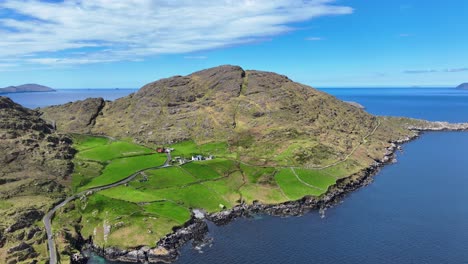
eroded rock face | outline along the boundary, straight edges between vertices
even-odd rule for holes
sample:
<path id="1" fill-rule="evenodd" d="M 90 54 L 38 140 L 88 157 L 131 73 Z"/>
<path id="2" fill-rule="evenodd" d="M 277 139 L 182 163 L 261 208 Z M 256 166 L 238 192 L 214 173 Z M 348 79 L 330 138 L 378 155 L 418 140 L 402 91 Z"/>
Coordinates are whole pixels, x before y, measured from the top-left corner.
<path id="1" fill-rule="evenodd" d="M 38 112 L 23 107 L 15 103 L 9 98 L 0 96 L 0 198 L 6 205 L 0 209 L 0 225 L 6 227 L 0 234 L 0 248 L 9 248 L 0 254 L 0 263 L 15 263 L 27 260 L 35 261 L 39 256 L 30 245 L 44 243 L 43 231 L 36 225 L 55 200 L 65 196 L 63 184 L 73 169 L 72 159 L 76 151 L 71 146 L 72 140 L 66 136 L 56 133 L 52 125 L 41 119 Z"/>
<path id="2" fill-rule="evenodd" d="M 44 212 L 41 211 L 36 209 L 33 209 L 25 211 L 21 211 L 14 215 L 13 218 L 15 221 L 15 223 L 11 225 L 5 230 L 7 233 L 11 233 L 23 228 L 31 226 L 34 223 L 39 220 L 44 216 Z M 23 238 L 19 239 L 22 240 Z"/>
<path id="3" fill-rule="evenodd" d="M 64 132 L 85 133 L 90 133 L 91 129 L 94 125 L 97 117 L 101 112 L 102 109 L 105 105 L 103 98 L 90 98 L 80 101 L 72 102 L 62 105 L 48 107 L 41 109 L 42 117 L 44 119 L 55 125 L 59 130 Z"/>

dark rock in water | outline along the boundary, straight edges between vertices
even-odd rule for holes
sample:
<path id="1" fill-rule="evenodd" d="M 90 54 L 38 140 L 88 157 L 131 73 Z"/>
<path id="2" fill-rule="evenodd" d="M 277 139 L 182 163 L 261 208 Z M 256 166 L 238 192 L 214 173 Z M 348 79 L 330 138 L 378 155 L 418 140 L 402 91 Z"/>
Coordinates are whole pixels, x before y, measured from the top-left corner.
<path id="1" fill-rule="evenodd" d="M 13 93 L 32 92 L 54 92 L 55 90 L 49 87 L 41 85 L 35 84 L 26 84 L 22 85 L 16 86 L 11 86 L 3 88 L 0 88 L 0 94 L 3 93 Z"/>
<path id="2" fill-rule="evenodd" d="M 456 87 L 457 89 L 468 90 L 468 83 L 464 83 L 460 84 L 460 85 Z"/>
<path id="3" fill-rule="evenodd" d="M 90 245 L 93 251 L 111 261 L 119 261 L 133 263 L 170 263 L 176 260 L 179 254 L 178 250 L 182 245 L 191 240 L 196 241 L 204 241 L 206 233 L 208 232 L 208 227 L 205 221 L 199 220 L 191 220 L 184 227 L 180 228 L 173 233 L 168 235 L 159 241 L 156 248 L 151 248 L 147 246 L 128 250 L 111 247 L 107 248 L 101 248 L 93 244 Z"/>
<path id="4" fill-rule="evenodd" d="M 70 263 L 73 264 L 86 264 L 88 262 L 88 258 L 84 256 L 84 255 L 80 253 L 75 253 L 77 254 L 73 254 L 71 257 Z"/>

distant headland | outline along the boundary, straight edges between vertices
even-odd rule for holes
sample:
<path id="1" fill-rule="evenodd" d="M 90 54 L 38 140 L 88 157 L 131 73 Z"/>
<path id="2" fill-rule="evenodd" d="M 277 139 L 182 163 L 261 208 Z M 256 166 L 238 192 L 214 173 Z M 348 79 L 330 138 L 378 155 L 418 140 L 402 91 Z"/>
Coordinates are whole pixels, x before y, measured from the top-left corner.
<path id="1" fill-rule="evenodd" d="M 9 86 L 4 88 L 0 88 L 0 94 L 7 93 L 14 93 L 33 92 L 52 92 L 57 91 L 49 87 L 37 84 L 22 84 L 24 85 L 14 86 Z"/>
<path id="2" fill-rule="evenodd" d="M 463 83 L 461 84 L 455 88 L 459 89 L 468 90 L 468 83 Z"/>

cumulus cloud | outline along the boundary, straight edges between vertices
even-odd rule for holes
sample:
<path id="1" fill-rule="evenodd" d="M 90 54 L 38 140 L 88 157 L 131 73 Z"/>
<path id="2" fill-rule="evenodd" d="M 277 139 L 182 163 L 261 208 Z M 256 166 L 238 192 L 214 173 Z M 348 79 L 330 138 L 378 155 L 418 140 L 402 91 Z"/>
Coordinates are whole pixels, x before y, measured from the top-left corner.
<path id="1" fill-rule="evenodd" d="M 57 2 L 33 0 L 1 0 L 0 5 L 0 60 L 15 58 L 24 63 L 53 64 L 78 64 L 138 59 L 164 54 L 174 54 L 187 53 L 249 43 L 293 30 L 293 23 L 307 21 L 320 16 L 349 14 L 353 12 L 352 8 L 335 4 L 335 0 L 202 0 L 198 1 L 188 0 L 171 1 L 163 0 L 135 0 L 123 1 L 101 0 L 68 0 Z"/>

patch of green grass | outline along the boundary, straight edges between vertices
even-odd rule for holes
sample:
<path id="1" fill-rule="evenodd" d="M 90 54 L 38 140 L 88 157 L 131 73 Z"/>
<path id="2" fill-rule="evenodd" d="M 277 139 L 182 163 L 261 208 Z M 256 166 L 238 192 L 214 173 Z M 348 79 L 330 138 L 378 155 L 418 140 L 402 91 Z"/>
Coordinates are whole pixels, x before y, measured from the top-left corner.
<path id="1" fill-rule="evenodd" d="M 92 136 L 77 134 L 73 134 L 75 135 L 72 135 L 74 146 L 78 151 L 89 149 L 96 147 L 105 145 L 109 143 L 110 141 L 107 137 Z"/>
<path id="2" fill-rule="evenodd" d="M 270 184 L 275 183 L 274 180 L 274 175 L 276 171 L 276 168 L 270 167 L 248 166 L 250 165 L 241 164 L 240 167 L 243 172 L 247 176 L 250 183 L 259 184 Z"/>
<path id="3" fill-rule="evenodd" d="M 199 162 L 199 163 L 210 167 L 221 175 L 231 174 L 230 173 L 236 170 L 238 170 L 236 161 L 224 159 L 220 159 L 216 158 L 216 159 L 204 161 Z"/>
<path id="4" fill-rule="evenodd" d="M 337 165 L 321 170 L 325 173 L 339 179 L 347 177 L 351 175 L 360 171 L 360 170 L 364 167 L 357 162 L 357 161 L 349 159 L 350 160 L 348 160 Z"/>
<path id="5" fill-rule="evenodd" d="M 180 225 L 180 221 L 186 214 L 180 211 L 171 214 L 177 219 L 164 217 L 165 212 L 161 206 L 160 210 L 161 214 L 157 214 L 136 204 L 120 200 L 110 198 L 100 194 L 95 194 L 87 198 L 89 199 L 78 207 L 85 209 L 80 209 L 83 219 L 82 221 L 86 223 L 81 232 L 84 237 L 93 237 L 93 241 L 101 245 L 129 248 L 141 245 L 152 245 L 163 236 L 171 232 L 174 226 Z M 103 224 L 110 226 L 110 233 L 105 237 Z M 168 206 L 167 210 L 171 210 Z M 155 207 L 153 211 L 157 211 Z"/>
<path id="6" fill-rule="evenodd" d="M 75 156 L 79 159 L 100 161 L 102 162 L 124 157 L 135 156 L 153 153 L 153 150 L 146 147 L 127 142 L 117 141 L 107 145 L 97 146 L 93 148 L 78 152 L 79 153 Z"/>
<path id="7" fill-rule="evenodd" d="M 206 155 L 213 155 L 216 157 L 224 157 L 235 158 L 237 153 L 233 153 L 229 150 L 229 146 L 227 142 L 211 142 L 213 143 L 209 143 L 203 144 L 199 146 L 200 152 Z"/>
<path id="8" fill-rule="evenodd" d="M 104 167 L 105 166 L 97 162 L 91 161 L 86 161 L 74 159 L 74 172 L 72 176 L 72 187 L 73 191 L 75 191 L 81 186 L 88 184 L 93 178 L 97 177 L 101 174 Z"/>
<path id="9" fill-rule="evenodd" d="M 102 195 L 112 199 L 125 201 L 133 203 L 153 202 L 163 200 L 165 198 L 151 191 L 148 191 L 144 189 L 136 189 L 129 186 L 119 186 L 117 187 L 105 190 L 98 192 Z"/>
<path id="10" fill-rule="evenodd" d="M 141 189 L 158 189 L 172 187 L 182 186 L 197 181 L 195 177 L 189 174 L 179 167 L 169 167 L 169 168 L 150 170 L 143 173 L 146 175 L 146 182 L 145 180 L 145 176 L 141 175 L 131 182 L 129 184 L 131 187 Z"/>
<path id="11" fill-rule="evenodd" d="M 230 152 L 228 142 L 212 142 L 198 145 L 193 141 L 182 141 L 170 146 L 175 149 L 172 153 L 174 157 L 179 156 L 187 158 L 192 157 L 190 156 L 199 154 L 207 156 L 212 155 L 216 157 L 221 157 L 236 158 L 236 153 Z"/>
<path id="12" fill-rule="evenodd" d="M 311 185 L 315 186 L 324 190 L 328 190 L 328 188 L 336 183 L 336 178 L 333 177 L 327 174 L 320 170 L 297 169 L 295 169 L 295 170 L 296 174 L 305 182 Z"/>
<path id="13" fill-rule="evenodd" d="M 154 202 L 143 206 L 146 212 L 148 212 L 152 213 L 156 215 L 175 220 L 176 221 L 181 225 L 190 220 L 191 213 L 190 212 L 187 208 L 183 207 L 172 202 Z"/>
<path id="14" fill-rule="evenodd" d="M 187 158 L 193 156 L 191 155 L 201 154 L 197 145 L 194 141 L 184 141 L 171 145 L 171 148 L 174 148 L 174 151 L 172 152 L 172 156 L 182 156 Z"/>
<path id="15" fill-rule="evenodd" d="M 214 179 L 222 177 L 221 175 L 210 166 L 206 164 L 203 163 L 205 162 L 192 162 L 186 164 L 182 166 L 182 169 L 186 171 L 198 179 L 203 180 Z"/>
<path id="16" fill-rule="evenodd" d="M 192 185 L 184 187 L 178 187 L 163 189 L 155 190 L 152 192 L 156 195 L 169 201 L 172 201 L 182 206 L 190 208 L 200 208 L 205 209 L 210 212 L 220 211 L 219 204 L 225 204 L 225 200 L 223 199 L 217 194 L 210 190 L 202 184 Z"/>
<path id="17" fill-rule="evenodd" d="M 166 159 L 166 156 L 158 154 L 152 155 L 140 156 L 124 158 L 114 160 L 109 164 L 105 167 L 101 175 L 92 179 L 89 183 L 79 188 L 80 190 L 84 190 L 105 185 L 117 182 L 126 178 L 132 174 L 144 169 L 146 169 L 163 165 Z"/>
<path id="18" fill-rule="evenodd" d="M 281 193 L 280 187 L 265 186 L 254 184 L 250 184 L 241 187 L 240 191 L 242 195 L 243 200 L 247 203 L 251 204 L 254 201 L 259 201 L 265 204 L 274 204 L 288 201 L 288 198 Z"/>
<path id="19" fill-rule="evenodd" d="M 204 182 L 203 185 L 204 186 L 224 199 L 225 202 L 221 203 L 230 209 L 234 205 L 239 203 L 241 197 L 241 193 L 239 192 L 239 188 L 244 184 L 243 177 L 240 171 L 235 171 L 237 172 L 232 173 L 226 178 L 214 181 Z"/>
<path id="20" fill-rule="evenodd" d="M 0 200 L 0 210 L 5 210 L 13 207 L 13 204 L 9 202 L 4 200 Z"/>
<path id="21" fill-rule="evenodd" d="M 292 200 L 296 200 L 300 199 L 305 196 L 318 196 L 324 193 L 323 191 L 308 186 L 300 182 L 296 177 L 290 168 L 284 168 L 279 171 L 275 176 L 276 181 L 287 197 Z"/>

